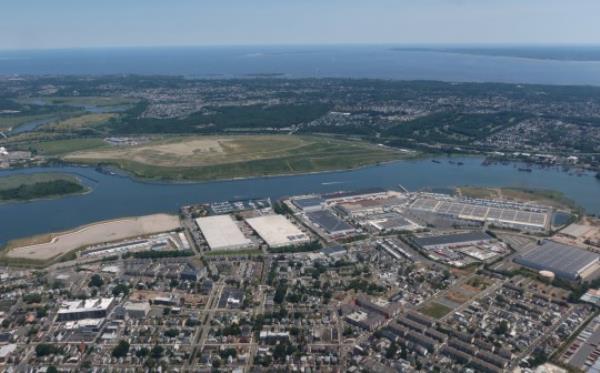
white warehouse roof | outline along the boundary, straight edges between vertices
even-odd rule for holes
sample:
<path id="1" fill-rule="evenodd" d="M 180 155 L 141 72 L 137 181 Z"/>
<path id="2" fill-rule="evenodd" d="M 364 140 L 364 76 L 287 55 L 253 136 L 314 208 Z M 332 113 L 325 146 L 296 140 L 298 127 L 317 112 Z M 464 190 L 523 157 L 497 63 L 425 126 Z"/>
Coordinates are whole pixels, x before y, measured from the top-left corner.
<path id="1" fill-rule="evenodd" d="M 235 222 L 230 215 L 215 215 L 217 216 L 202 217 L 195 220 L 198 225 L 211 250 L 226 250 L 230 249 L 234 250 L 250 246 L 252 245 L 252 241 L 246 237 Z"/>
<path id="2" fill-rule="evenodd" d="M 66 301 L 62 303 L 61 307 L 58 312 L 58 314 L 62 314 L 82 312 L 93 311 L 100 311 L 107 310 L 111 305 L 115 298 L 97 298 L 93 299 L 70 301 Z"/>
<path id="3" fill-rule="evenodd" d="M 246 221 L 271 248 L 307 243 L 310 240 L 308 235 L 304 233 L 293 224 L 285 217 L 281 215 L 268 215 L 247 219 Z"/>

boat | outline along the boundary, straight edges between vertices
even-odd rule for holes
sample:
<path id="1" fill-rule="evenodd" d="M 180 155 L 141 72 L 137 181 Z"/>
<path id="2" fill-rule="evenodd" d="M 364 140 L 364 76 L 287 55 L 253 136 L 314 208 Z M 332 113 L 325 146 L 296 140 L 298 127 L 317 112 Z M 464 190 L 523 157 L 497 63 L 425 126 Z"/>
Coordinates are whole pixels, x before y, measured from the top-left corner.
<path id="1" fill-rule="evenodd" d="M 518 168 L 518 171 L 523 172 L 532 172 L 532 169 L 530 168 Z"/>
<path id="2" fill-rule="evenodd" d="M 441 162 L 438 160 L 432 160 L 433 164 L 434 163 L 440 164 Z"/>

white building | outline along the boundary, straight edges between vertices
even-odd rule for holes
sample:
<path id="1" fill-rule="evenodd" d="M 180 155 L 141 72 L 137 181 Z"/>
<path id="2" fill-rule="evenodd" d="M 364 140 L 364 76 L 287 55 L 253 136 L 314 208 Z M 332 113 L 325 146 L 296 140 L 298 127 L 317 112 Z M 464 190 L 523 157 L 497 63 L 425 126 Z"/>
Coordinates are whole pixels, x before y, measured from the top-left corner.
<path id="1" fill-rule="evenodd" d="M 245 236 L 236 223 L 231 217 L 230 215 L 215 215 L 217 216 L 202 217 L 195 220 L 200 229 L 205 239 L 211 250 L 238 250 L 252 247 L 253 245 L 252 241 Z"/>
<path id="2" fill-rule="evenodd" d="M 62 306 L 57 313 L 57 321 L 71 321 L 84 319 L 103 318 L 107 316 L 108 312 L 113 305 L 114 301 L 114 298 L 95 298 L 97 299 L 92 299 L 72 301 L 63 302 Z"/>
<path id="3" fill-rule="evenodd" d="M 283 215 L 266 215 L 248 219 L 246 221 L 267 244 L 270 248 L 274 248 L 287 246 L 304 244 L 310 242 L 310 237 L 293 224 Z"/>

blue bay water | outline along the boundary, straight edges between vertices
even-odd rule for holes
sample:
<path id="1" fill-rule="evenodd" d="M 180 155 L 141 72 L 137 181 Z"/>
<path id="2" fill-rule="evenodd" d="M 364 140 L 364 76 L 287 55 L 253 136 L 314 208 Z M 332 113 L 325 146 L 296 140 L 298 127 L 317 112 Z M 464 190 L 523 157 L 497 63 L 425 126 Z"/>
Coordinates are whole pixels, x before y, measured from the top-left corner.
<path id="1" fill-rule="evenodd" d="M 471 55 L 436 52 L 410 51 L 397 51 L 391 46 L 327 46 L 209 47 L 91 49 L 14 51 L 0 51 L 0 75 L 26 74 L 33 75 L 57 74 L 61 75 L 82 74 L 98 75 L 109 74 L 152 74 L 181 75 L 207 78 L 214 77 L 242 77 L 254 74 L 279 74 L 291 78 L 322 77 L 399 79 L 404 80 L 425 80 L 557 84 L 600 85 L 600 62 L 582 62 Z"/>

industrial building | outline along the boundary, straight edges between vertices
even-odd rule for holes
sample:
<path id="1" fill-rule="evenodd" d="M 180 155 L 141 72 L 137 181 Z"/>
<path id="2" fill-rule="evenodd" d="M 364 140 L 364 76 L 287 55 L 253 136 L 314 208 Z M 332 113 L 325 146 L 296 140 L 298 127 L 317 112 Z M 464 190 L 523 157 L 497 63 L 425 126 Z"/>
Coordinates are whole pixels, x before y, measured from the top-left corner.
<path id="1" fill-rule="evenodd" d="M 444 195 L 429 194 L 425 194 L 415 200 L 410 207 L 411 210 L 433 213 L 444 216 L 448 216 L 470 221 L 487 222 L 499 226 L 528 231 L 541 232 L 548 230 L 550 223 L 551 211 L 548 207 L 519 204 L 521 203 L 477 199 L 477 200 L 455 198 Z"/>
<path id="2" fill-rule="evenodd" d="M 61 322 L 64 321 L 70 321 L 94 318 L 103 318 L 107 316 L 108 312 L 113 305 L 114 301 L 114 298 L 97 298 L 93 299 L 70 301 L 64 302 L 57 313 L 57 321 Z"/>
<path id="3" fill-rule="evenodd" d="M 284 216 L 282 215 L 266 215 L 247 219 L 246 221 L 252 228 L 267 244 L 271 248 L 275 248 L 287 246 L 304 244 L 310 242 L 310 237 L 299 229 Z"/>
<path id="4" fill-rule="evenodd" d="M 252 241 L 245 236 L 236 223 L 231 217 L 230 215 L 215 215 L 217 216 L 202 217 L 195 220 L 200 229 L 210 249 L 214 251 L 223 250 L 238 250 L 252 247 L 253 245 Z"/>
<path id="5" fill-rule="evenodd" d="M 359 295 L 355 301 L 356 305 L 366 310 L 380 315 L 386 318 L 390 318 L 396 316 L 400 312 L 401 308 L 401 303 L 397 303 L 386 301 L 382 299 L 376 299 L 372 300 L 363 295 Z"/>
<path id="6" fill-rule="evenodd" d="M 388 211 L 396 206 L 402 205 L 405 201 L 397 196 L 387 196 L 384 198 L 367 198 L 355 201 L 342 203 L 336 205 L 336 208 L 343 214 L 354 218 Z"/>
<path id="7" fill-rule="evenodd" d="M 124 310 L 128 317 L 135 319 L 143 319 L 147 316 L 150 311 L 151 307 L 149 302 L 131 302 L 127 301 L 123 306 Z"/>
<path id="8" fill-rule="evenodd" d="M 331 236 L 341 236 L 351 234 L 355 232 L 355 228 L 353 226 L 342 220 L 329 211 L 325 210 L 315 211 L 307 213 L 306 215 L 310 222 L 316 226 L 324 231 Z"/>
<path id="9" fill-rule="evenodd" d="M 382 188 L 369 188 L 353 191 L 343 191 L 325 194 L 321 197 L 329 203 L 336 203 L 349 202 L 361 200 L 367 198 L 382 198 L 388 196 L 388 191 Z"/>
<path id="10" fill-rule="evenodd" d="M 417 230 L 422 228 L 421 226 L 408 220 L 400 214 L 396 212 L 387 212 L 369 216 L 368 220 L 364 223 L 368 226 L 367 227 L 378 232 L 408 231 L 412 231 Z"/>
<path id="11" fill-rule="evenodd" d="M 471 231 L 473 232 L 456 233 L 452 234 L 436 235 L 425 236 L 414 239 L 415 243 L 421 247 L 429 250 L 443 248 L 452 248 L 473 245 L 492 241 L 495 239 L 487 234 L 488 233 L 477 231 Z"/>
<path id="12" fill-rule="evenodd" d="M 345 316 L 345 321 L 350 324 L 366 330 L 372 331 L 378 328 L 384 323 L 385 319 L 384 317 L 378 314 L 366 312 L 361 310 L 357 310 L 351 313 L 350 313 Z"/>
<path id="13" fill-rule="evenodd" d="M 315 196 L 317 197 L 306 197 L 294 199 L 292 201 L 293 205 L 299 209 L 305 212 L 317 211 L 323 209 L 325 202 L 321 197 Z"/>
<path id="14" fill-rule="evenodd" d="M 531 250 L 517 257 L 514 261 L 519 264 L 538 271 L 550 271 L 560 278 L 571 281 L 586 280 L 595 272 L 600 268 L 599 263 L 600 255 L 576 247 L 547 240 Z"/>

